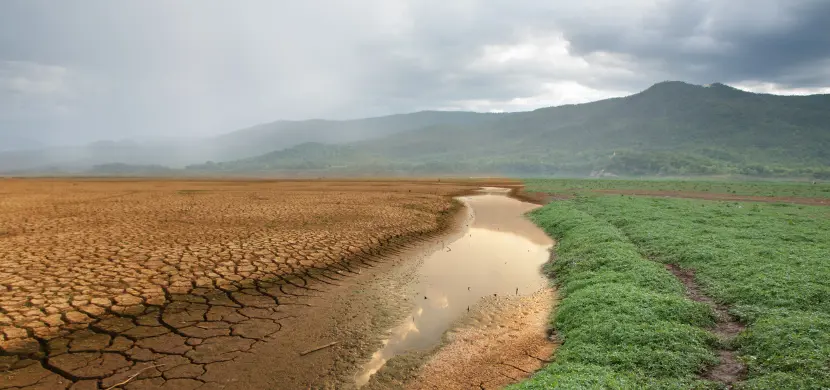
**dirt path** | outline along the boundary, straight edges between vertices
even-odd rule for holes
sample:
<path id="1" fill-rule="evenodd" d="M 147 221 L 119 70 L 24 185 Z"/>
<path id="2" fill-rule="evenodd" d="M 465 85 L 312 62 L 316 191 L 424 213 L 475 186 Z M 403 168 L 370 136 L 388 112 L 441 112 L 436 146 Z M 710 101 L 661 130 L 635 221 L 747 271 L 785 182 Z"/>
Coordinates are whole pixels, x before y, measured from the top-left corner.
<path id="1" fill-rule="evenodd" d="M 729 313 L 726 306 L 718 304 L 702 292 L 694 279 L 694 271 L 690 269 L 682 269 L 675 265 L 667 264 L 666 269 L 673 273 L 686 287 L 687 295 L 692 300 L 706 304 L 711 307 L 716 316 L 716 324 L 712 331 L 718 338 L 721 345 L 718 353 L 720 362 L 706 371 L 702 376 L 706 379 L 722 383 L 729 389 L 737 382 L 743 379 L 746 375 L 746 366 L 738 360 L 735 352 L 731 345 L 735 337 L 744 330 L 745 326 Z"/>

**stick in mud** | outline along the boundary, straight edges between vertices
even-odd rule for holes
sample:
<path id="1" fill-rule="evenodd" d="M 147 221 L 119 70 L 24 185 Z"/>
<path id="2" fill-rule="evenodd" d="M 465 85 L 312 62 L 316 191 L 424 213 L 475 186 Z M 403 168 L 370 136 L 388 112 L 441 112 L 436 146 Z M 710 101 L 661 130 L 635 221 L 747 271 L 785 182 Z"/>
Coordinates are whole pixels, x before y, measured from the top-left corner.
<path id="1" fill-rule="evenodd" d="M 106 388 L 106 390 L 111 390 L 127 384 L 134 379 L 139 375 L 145 371 L 150 369 L 159 367 L 164 366 L 164 364 L 160 364 L 158 365 L 152 365 L 144 368 L 140 370 L 134 374 L 123 381 Z"/>
<path id="2" fill-rule="evenodd" d="M 315 352 L 335 345 L 339 343 L 340 342 L 336 341 L 311 349 L 306 351 L 300 352 L 300 356 L 304 356 L 313 352 Z"/>

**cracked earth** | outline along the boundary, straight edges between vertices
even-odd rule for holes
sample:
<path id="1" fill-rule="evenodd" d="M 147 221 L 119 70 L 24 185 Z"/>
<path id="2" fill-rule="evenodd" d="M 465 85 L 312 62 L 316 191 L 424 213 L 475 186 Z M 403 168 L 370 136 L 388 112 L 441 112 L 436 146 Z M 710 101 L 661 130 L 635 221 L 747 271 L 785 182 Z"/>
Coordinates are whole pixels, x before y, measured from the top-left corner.
<path id="1" fill-rule="evenodd" d="M 286 323 L 296 324 L 317 294 L 376 264 L 384 253 L 401 252 L 411 241 L 435 236 L 445 228 L 453 207 L 452 196 L 480 185 L 470 183 L 322 181 L 249 181 L 33 180 L 5 179 L 0 191 L 0 389 L 228 389 L 223 373 L 229 362 L 238 362 L 285 335 Z"/>

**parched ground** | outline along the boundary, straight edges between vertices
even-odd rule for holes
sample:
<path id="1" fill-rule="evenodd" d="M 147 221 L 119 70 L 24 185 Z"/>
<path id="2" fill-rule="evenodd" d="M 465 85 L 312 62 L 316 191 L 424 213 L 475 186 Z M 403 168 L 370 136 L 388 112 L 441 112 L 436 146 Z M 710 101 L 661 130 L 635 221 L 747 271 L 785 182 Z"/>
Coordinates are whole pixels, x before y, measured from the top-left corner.
<path id="1" fill-rule="evenodd" d="M 375 255 L 417 238 L 440 232 L 453 205 L 451 196 L 478 187 L 484 182 L 410 181 L 318 181 L 33 180 L 7 179 L 0 182 L 0 388 L 91 389 L 118 387 L 133 388 L 209 389 L 220 387 L 205 376 L 210 365 L 234 359 L 281 330 L 289 306 L 302 305 L 300 297 L 316 283 L 332 283 L 377 259 Z"/>

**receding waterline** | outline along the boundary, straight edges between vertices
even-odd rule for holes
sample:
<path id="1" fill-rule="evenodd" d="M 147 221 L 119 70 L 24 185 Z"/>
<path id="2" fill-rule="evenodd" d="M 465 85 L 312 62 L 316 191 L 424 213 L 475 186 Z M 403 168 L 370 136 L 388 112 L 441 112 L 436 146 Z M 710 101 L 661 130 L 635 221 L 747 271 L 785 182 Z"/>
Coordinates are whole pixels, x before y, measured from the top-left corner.
<path id="1" fill-rule="evenodd" d="M 460 198 L 473 212 L 474 218 L 462 237 L 427 257 L 419 268 L 414 309 L 401 324 L 390 330 L 390 335 L 383 343 L 383 347 L 375 352 L 356 378 L 356 385 L 363 386 L 392 357 L 406 352 L 426 349 L 438 344 L 445 331 L 483 297 L 495 295 L 524 295 L 533 293 L 544 287 L 546 282 L 540 271 L 540 267 L 548 258 L 552 240 L 532 223 L 524 218 L 523 214 L 537 206 L 507 197 L 506 190 L 486 188 L 484 194 Z"/>

